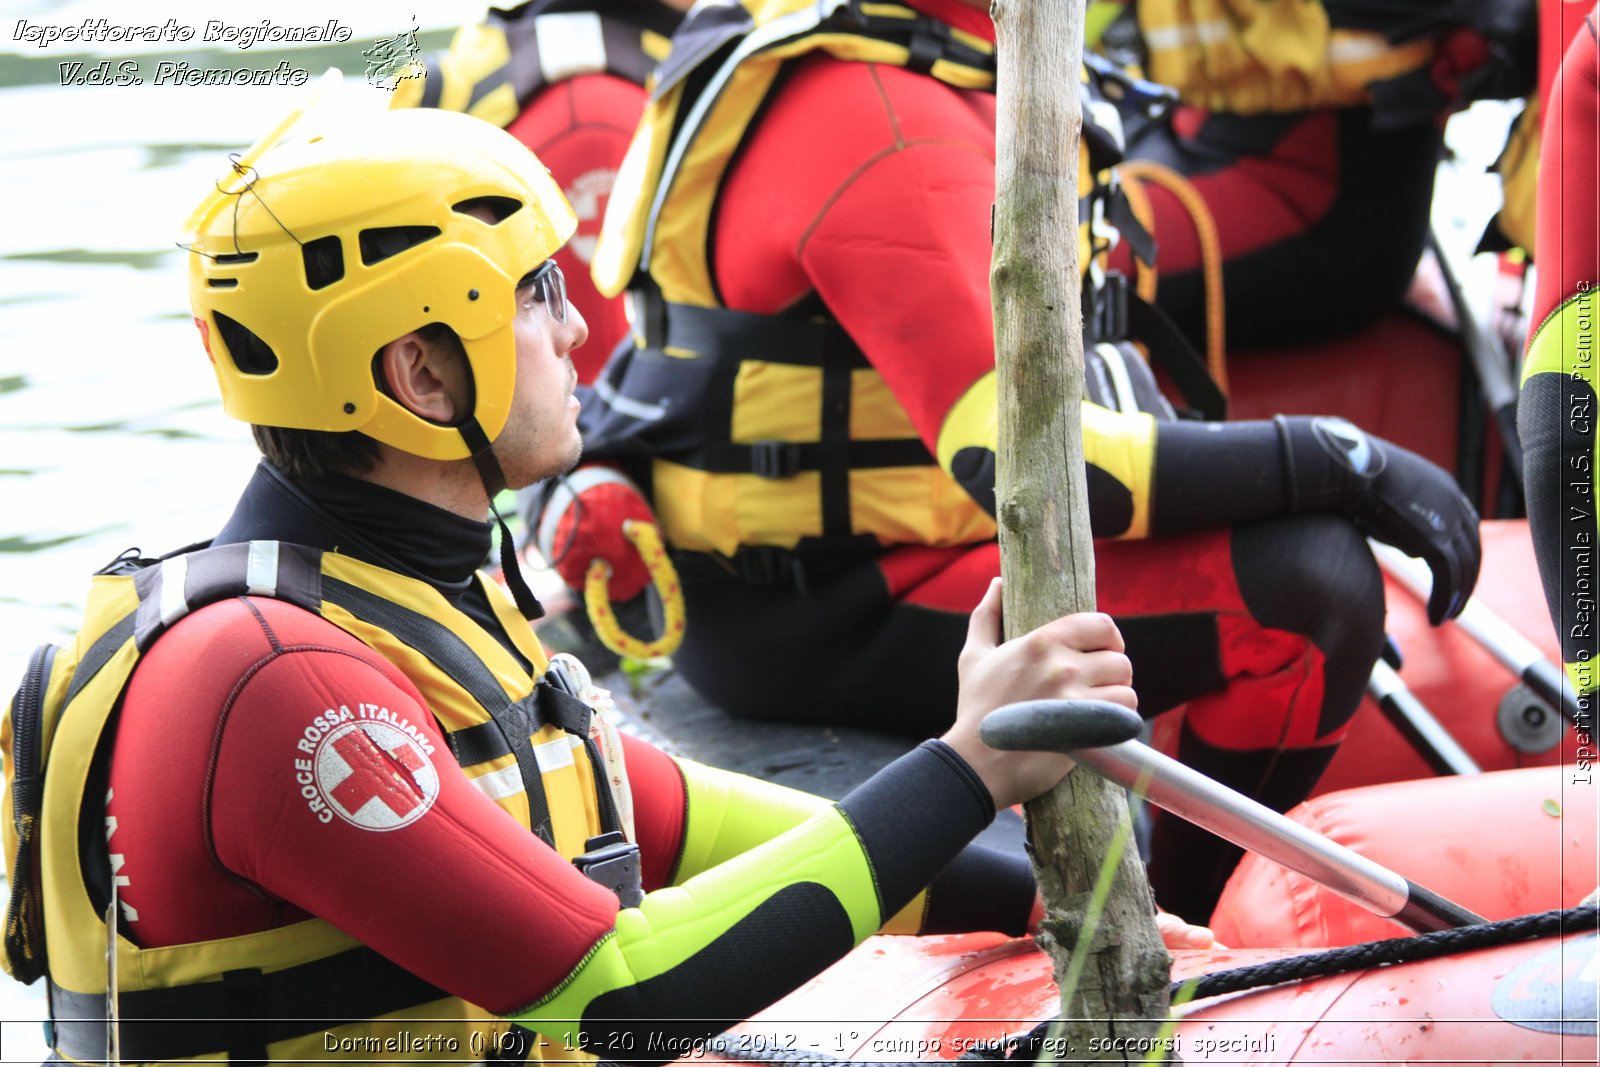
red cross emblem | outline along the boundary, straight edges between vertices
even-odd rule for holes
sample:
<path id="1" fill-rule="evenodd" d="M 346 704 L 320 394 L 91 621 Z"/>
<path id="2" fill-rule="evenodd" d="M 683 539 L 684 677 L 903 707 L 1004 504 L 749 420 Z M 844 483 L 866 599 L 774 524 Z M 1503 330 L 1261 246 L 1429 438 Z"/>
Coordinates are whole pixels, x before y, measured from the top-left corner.
<path id="1" fill-rule="evenodd" d="M 414 740 L 398 729 L 379 722 L 358 722 L 345 724 L 331 733 L 320 745 L 316 759 L 318 787 L 333 808 L 346 821 L 366 829 L 388 830 L 409 824 L 426 812 L 438 795 L 439 784 L 436 772 Z"/>

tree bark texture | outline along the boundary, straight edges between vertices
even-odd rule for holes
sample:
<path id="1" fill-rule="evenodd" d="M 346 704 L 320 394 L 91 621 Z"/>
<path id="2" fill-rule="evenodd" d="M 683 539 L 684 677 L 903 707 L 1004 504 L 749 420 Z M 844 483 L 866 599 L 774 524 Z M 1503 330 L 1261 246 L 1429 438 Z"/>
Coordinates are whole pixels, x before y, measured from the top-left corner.
<path id="1" fill-rule="evenodd" d="M 998 78 L 997 175 L 991 279 L 998 379 L 997 505 L 1007 637 L 1022 634 L 1066 613 L 1095 610 L 1094 569 L 1080 423 L 1084 368 L 1077 220 L 1084 0 L 993 0 L 990 10 L 997 30 Z M 1133 1039 L 1154 1037 L 1166 1016 L 1170 961 L 1155 926 L 1150 888 L 1134 846 L 1123 791 L 1087 771 L 1076 770 L 1057 789 L 1027 805 L 1028 832 L 1047 915 L 1040 941 L 1054 959 L 1065 1027 L 1054 1046 L 1062 1059 L 1144 1062 Z M 1110 892 L 1092 937 L 1084 939 L 1086 910 L 1101 868 L 1120 833 L 1125 843 Z M 1071 955 L 1088 952 L 1074 991 L 1065 986 Z"/>

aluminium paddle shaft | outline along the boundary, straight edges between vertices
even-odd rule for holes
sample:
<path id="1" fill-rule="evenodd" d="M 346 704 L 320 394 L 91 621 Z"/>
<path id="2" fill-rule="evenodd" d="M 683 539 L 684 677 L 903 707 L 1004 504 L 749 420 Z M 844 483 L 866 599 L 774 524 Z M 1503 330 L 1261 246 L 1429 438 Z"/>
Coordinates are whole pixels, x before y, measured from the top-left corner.
<path id="1" fill-rule="evenodd" d="M 1136 713 L 1119 705 L 1098 701 L 1037 700 L 1008 705 L 991 713 L 980 727 L 983 740 L 995 749 L 1053 751 L 1070 755 L 1082 766 L 1113 783 L 1130 789 L 1167 811 L 1304 876 L 1373 912 L 1420 933 L 1483 923 L 1482 917 L 1137 741 L 1142 722 Z"/>

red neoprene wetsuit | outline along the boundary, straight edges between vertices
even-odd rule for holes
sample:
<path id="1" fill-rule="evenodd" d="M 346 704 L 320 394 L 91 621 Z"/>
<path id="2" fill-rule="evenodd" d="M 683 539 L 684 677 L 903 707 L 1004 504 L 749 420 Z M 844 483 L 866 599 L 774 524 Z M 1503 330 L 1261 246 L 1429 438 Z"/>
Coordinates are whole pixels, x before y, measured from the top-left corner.
<path id="1" fill-rule="evenodd" d="M 1552 87 L 1540 152 L 1537 228 L 1537 281 L 1531 321 L 1537 327 L 1559 304 L 1581 288 L 1600 285 L 1600 126 L 1600 62 L 1597 57 L 1595 13 L 1577 26 Z"/>
<path id="2" fill-rule="evenodd" d="M 1302 231 L 1329 208 L 1337 190 L 1336 140 L 1332 112 L 1320 112 L 1296 122 L 1259 156 L 1242 154 L 1229 165 L 1190 175 L 1191 181 L 1219 222 L 1218 235 L 1225 261 L 1254 252 Z M 1148 189 L 1160 246 L 1157 267 L 1176 273 L 1196 269 L 1201 263 L 1200 242 L 1187 210 L 1165 187 L 1153 186 Z M 1176 141 L 1192 141 L 1200 134 L 1209 116 L 1204 110 L 1180 105 L 1171 120 Z M 1132 275 L 1132 250 L 1124 243 L 1111 254 L 1114 266 Z"/>
<path id="3" fill-rule="evenodd" d="M 596 290 L 590 276 L 590 262 L 615 175 L 645 104 L 644 88 L 607 72 L 575 76 L 548 87 L 531 100 L 507 128 L 550 169 L 578 216 L 577 234 L 555 257 L 565 276 L 570 301 L 580 310 L 589 327 L 589 340 L 572 354 L 581 382 L 590 383 L 610 352 L 628 332 L 621 299 L 604 299 Z"/>
<path id="4" fill-rule="evenodd" d="M 196 613 L 158 641 L 130 683 L 110 772 L 111 853 L 124 858 L 118 871 L 133 938 L 147 947 L 235 936 L 320 916 L 408 969 L 474 1003 L 503 1014 L 527 1005 L 565 976 L 615 923 L 618 900 L 518 825 L 465 777 L 411 682 L 373 651 L 323 619 L 274 600 L 225 600 Z M 295 761 L 307 759 L 299 743 L 323 709 L 359 704 L 384 706 L 429 737 L 440 790 L 430 809 L 400 831 L 376 832 L 336 818 L 323 822 L 302 794 Z M 650 746 L 624 737 L 647 891 L 664 883 L 676 854 L 684 818 L 682 780 L 672 760 Z M 377 775 L 357 773 L 346 779 L 353 793 L 382 786 Z M 394 799 L 396 808 L 417 803 L 408 792 Z M 494 932 L 465 944 L 462 931 Z"/>

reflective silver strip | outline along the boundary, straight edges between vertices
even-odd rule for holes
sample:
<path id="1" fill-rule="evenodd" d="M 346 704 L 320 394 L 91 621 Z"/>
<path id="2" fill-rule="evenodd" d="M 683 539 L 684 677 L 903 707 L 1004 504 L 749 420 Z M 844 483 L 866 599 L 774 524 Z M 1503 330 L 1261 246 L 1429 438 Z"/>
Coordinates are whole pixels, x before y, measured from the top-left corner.
<path id="1" fill-rule="evenodd" d="M 555 538 L 562 519 L 576 497 L 589 489 L 601 484 L 620 484 L 638 492 L 630 480 L 615 470 L 605 467 L 585 467 L 559 481 L 540 517 L 535 543 L 539 551 L 548 562 L 554 560 L 557 547 Z"/>
<path id="2" fill-rule="evenodd" d="M 621 396 L 606 380 L 596 380 L 594 387 L 595 393 L 615 410 L 632 418 L 642 421 L 655 421 L 663 418 L 666 413 L 666 404 L 652 404 Z"/>
<path id="3" fill-rule="evenodd" d="M 247 593 L 271 597 L 276 595 L 278 580 L 279 556 L 279 543 L 275 541 L 251 541 L 248 549 L 246 575 Z"/>
<path id="4" fill-rule="evenodd" d="M 1125 363 L 1123 351 L 1117 345 L 1101 342 L 1094 347 L 1104 362 L 1104 366 L 1111 383 L 1117 411 L 1124 413 L 1135 413 L 1139 411 L 1138 400 Z"/>
<path id="5" fill-rule="evenodd" d="M 532 750 L 542 775 L 574 764 L 573 750 L 577 747 L 581 747 L 583 742 L 570 735 L 565 735 L 554 740 L 533 746 Z"/>
<path id="6" fill-rule="evenodd" d="M 1188 23 L 1167 27 L 1145 29 L 1143 34 L 1147 48 L 1152 52 L 1175 50 L 1198 44 L 1215 44 L 1229 39 L 1234 34 L 1230 23 L 1219 21 L 1201 23 Z"/>
<path id="7" fill-rule="evenodd" d="M 1330 38 L 1327 53 L 1330 61 L 1334 64 L 1349 64 L 1382 58 L 1391 53 L 1392 49 L 1387 42 L 1380 34 L 1372 33 L 1359 36 L 1339 34 Z"/>
<path id="8" fill-rule="evenodd" d="M 554 83 L 582 74 L 599 72 L 605 70 L 605 53 L 600 15 L 590 12 L 574 12 L 538 16 L 534 22 L 539 62 L 545 83 Z"/>
<path id="9" fill-rule="evenodd" d="M 1125 132 L 1120 113 L 1112 102 L 1092 97 L 1085 86 L 1082 96 L 1082 107 L 1088 114 L 1092 122 L 1113 137 L 1119 149 L 1125 149 Z"/>
<path id="10" fill-rule="evenodd" d="M 163 626 L 169 626 L 186 615 L 189 609 L 185 593 L 187 570 L 187 556 L 179 555 L 162 561 L 160 576 L 161 587 L 160 596 L 160 613 Z"/>
<path id="11" fill-rule="evenodd" d="M 515 763 L 500 770 L 487 773 L 471 779 L 472 784 L 491 800 L 497 800 L 522 791 L 523 785 L 519 768 Z"/>

